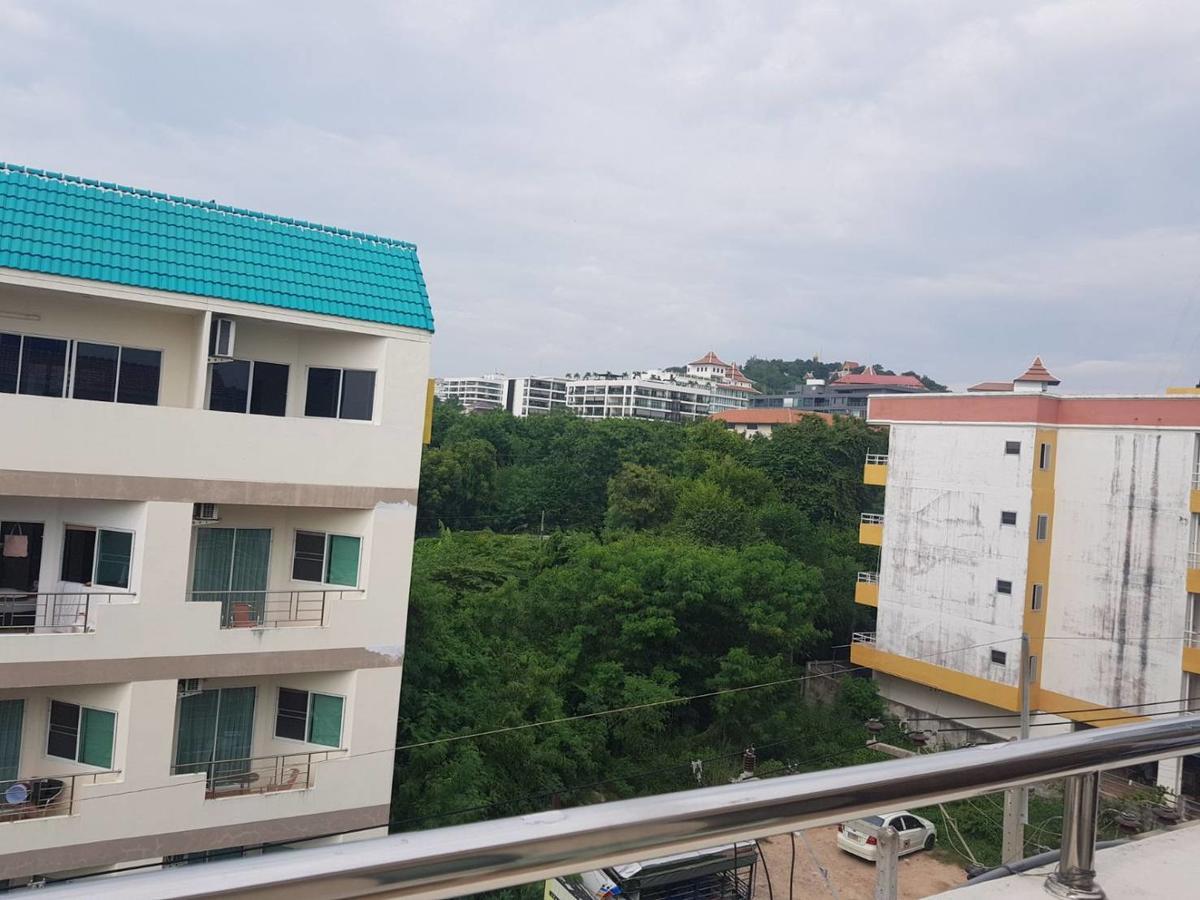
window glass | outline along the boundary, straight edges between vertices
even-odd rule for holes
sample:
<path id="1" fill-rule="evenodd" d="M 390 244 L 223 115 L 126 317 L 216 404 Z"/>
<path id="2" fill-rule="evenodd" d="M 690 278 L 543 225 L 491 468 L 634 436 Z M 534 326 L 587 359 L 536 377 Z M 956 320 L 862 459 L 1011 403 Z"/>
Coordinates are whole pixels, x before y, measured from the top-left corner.
<path id="1" fill-rule="evenodd" d="M 311 712 L 308 741 L 312 743 L 333 747 L 340 746 L 343 710 L 343 698 L 329 695 L 314 693 L 311 697 Z"/>
<path id="2" fill-rule="evenodd" d="M 158 401 L 162 355 L 160 351 L 122 347 L 120 355 L 120 373 L 117 394 L 117 402 L 142 405 L 157 405 Z"/>
<path id="3" fill-rule="evenodd" d="M 1042 470 L 1046 470 L 1049 468 L 1050 460 L 1050 444 L 1044 442 L 1040 444 L 1039 451 L 1039 466 Z"/>
<path id="4" fill-rule="evenodd" d="M 1032 590 L 1031 610 L 1038 611 L 1042 608 L 1043 598 L 1043 585 L 1039 584 L 1034 584 Z"/>
<path id="5" fill-rule="evenodd" d="M 329 535 L 329 541 L 327 566 L 324 579 L 325 583 L 352 587 L 357 584 L 360 544 L 360 538 L 337 535 Z"/>
<path id="6" fill-rule="evenodd" d="M 22 728 L 24 701 L 18 698 L 14 699 L 0 700 L 0 782 L 16 779 L 18 775 L 22 735 Z"/>
<path id="7" fill-rule="evenodd" d="M 61 577 L 63 581 L 79 584 L 90 584 L 93 576 L 96 533 L 95 529 L 88 529 L 67 527 L 65 533 Z"/>
<path id="8" fill-rule="evenodd" d="M 337 369 L 321 368 L 310 368 L 308 372 L 305 416 L 322 417 L 337 417 L 341 377 L 341 371 Z"/>
<path id="9" fill-rule="evenodd" d="M 308 692 L 279 687 L 275 736 L 302 741 L 306 740 L 308 704 Z"/>
<path id="10" fill-rule="evenodd" d="M 87 708 L 83 708 L 81 721 L 78 762 L 107 769 L 112 767 L 112 756 L 115 727 L 115 713 Z"/>
<path id="11" fill-rule="evenodd" d="M 1006 651 L 992 650 L 991 653 L 991 662 L 995 664 L 1004 665 L 1006 664 L 1007 655 Z"/>
<path id="12" fill-rule="evenodd" d="M 1016 525 L 1017 519 L 1017 513 L 1014 511 L 1003 511 L 1001 517 L 1001 525 Z"/>
<path id="13" fill-rule="evenodd" d="M 1005 444 L 1005 453 L 1009 455 L 1018 455 L 1020 452 L 1020 442 L 1016 441 L 1007 441 Z"/>
<path id="14" fill-rule="evenodd" d="M 21 341 L 20 335 L 4 333 L 0 333 L 0 392 L 15 393 L 17 388 L 17 383 Z"/>
<path id="15" fill-rule="evenodd" d="M 375 373 L 370 371 L 346 370 L 343 372 L 340 417 L 344 419 L 371 420 L 373 415 Z"/>
<path id="16" fill-rule="evenodd" d="M 132 533 L 100 529 L 99 534 L 95 583 L 101 585 L 128 588 L 129 579 L 133 538 Z"/>
<path id="17" fill-rule="evenodd" d="M 319 533 L 296 531 L 292 578 L 296 580 L 318 582 L 323 582 L 326 535 Z"/>
<path id="18" fill-rule="evenodd" d="M 1011 594 L 1012 590 L 1012 585 L 1011 581 L 1003 580 L 997 580 L 996 585 L 996 589 L 998 593 L 1007 594 Z"/>
<path id="19" fill-rule="evenodd" d="M 19 383 L 19 393 L 38 396 L 60 397 L 64 396 L 64 391 L 68 342 L 65 340 L 25 336 L 23 345 Z"/>
<path id="20" fill-rule="evenodd" d="M 76 761 L 80 709 L 78 705 L 52 700 L 46 750 L 47 755 Z"/>
<path id="21" fill-rule="evenodd" d="M 247 409 L 250 383 L 250 362 L 242 360 L 231 361 L 211 364 L 211 378 L 209 410 L 245 413 Z"/>
<path id="22" fill-rule="evenodd" d="M 1044 514 L 1039 514 L 1037 518 L 1036 533 L 1036 539 L 1039 541 L 1045 541 L 1048 537 L 1048 515 Z"/>
<path id="23" fill-rule="evenodd" d="M 249 412 L 255 414 L 278 416 L 285 416 L 289 366 L 282 364 L 260 362 L 256 361 L 253 366 L 252 388 L 250 398 Z"/>
<path id="24" fill-rule="evenodd" d="M 83 342 L 77 342 L 75 346 L 75 363 L 72 395 L 78 399 L 105 401 L 112 402 L 116 392 L 119 348 L 115 346 Z"/>

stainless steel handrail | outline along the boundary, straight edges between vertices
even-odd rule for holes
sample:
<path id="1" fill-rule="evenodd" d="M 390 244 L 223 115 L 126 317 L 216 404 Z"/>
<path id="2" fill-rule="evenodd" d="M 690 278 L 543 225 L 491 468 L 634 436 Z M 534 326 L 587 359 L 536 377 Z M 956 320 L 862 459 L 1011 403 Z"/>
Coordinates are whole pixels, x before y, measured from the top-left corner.
<path id="1" fill-rule="evenodd" d="M 253 898 L 297 900 L 368 897 L 452 897 L 515 885 L 613 864 L 690 851 L 725 843 L 835 823 L 861 815 L 964 798 L 983 793 L 1200 751 L 1200 718 L 1177 718 L 939 753 L 850 767 L 567 809 L 306 850 L 45 888 L 44 897 L 120 897 L 124 900 L 223 898 Z"/>
<path id="2" fill-rule="evenodd" d="M 884 524 L 884 518 L 883 514 L 869 513 L 862 513 L 860 516 L 860 523 L 870 525 L 876 524 L 880 525 Z"/>
<path id="3" fill-rule="evenodd" d="M 137 598 L 137 593 L 125 591 L 93 590 L 66 592 L 19 592 L 7 591 L 0 595 L 0 634 L 61 633 L 81 633 L 92 630 L 91 613 L 94 606 L 113 603 L 115 598 Z"/>

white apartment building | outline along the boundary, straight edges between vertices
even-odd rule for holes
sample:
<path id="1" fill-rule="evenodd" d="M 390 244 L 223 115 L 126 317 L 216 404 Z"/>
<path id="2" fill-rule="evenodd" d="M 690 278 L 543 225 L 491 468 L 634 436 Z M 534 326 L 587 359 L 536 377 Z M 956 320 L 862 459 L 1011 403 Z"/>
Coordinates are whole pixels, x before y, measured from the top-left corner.
<path id="1" fill-rule="evenodd" d="M 579 416 L 590 419 L 613 418 L 640 418 L 681 422 L 707 418 L 711 405 L 711 387 L 704 385 L 634 374 L 630 377 L 588 378 L 568 382 L 566 397 L 567 408 Z"/>
<path id="2" fill-rule="evenodd" d="M 501 373 L 492 375 L 440 378 L 435 380 L 435 395 L 442 401 L 457 401 L 466 412 L 474 412 L 501 409 L 505 407 L 508 380 Z"/>
<path id="3" fill-rule="evenodd" d="M 426 393 L 432 320 L 423 277 L 412 244 L 192 200 L 0 164 L 0 690 L 0 889 L 27 881 L 338 832 L 382 834 L 387 824 Z"/>
<path id="4" fill-rule="evenodd" d="M 879 571 L 860 574 L 855 600 L 877 609 L 876 631 L 855 636 L 851 661 L 872 668 L 883 695 L 896 710 L 928 730 L 943 720 L 991 730 L 1000 739 L 1014 736 L 1013 719 L 994 718 L 1018 710 L 1021 633 L 1030 635 L 1029 684 L 1037 738 L 1063 729 L 1110 726 L 1200 705 L 1200 396 L 1071 396 L 1048 392 L 1058 383 L 1039 361 L 1012 383 L 986 383 L 977 393 L 871 396 L 868 421 L 890 428 L 888 456 L 868 459 L 864 480 L 886 487 L 883 514 L 863 516 L 859 540 L 880 547 Z M 1200 794 L 1200 768 L 1192 758 L 1159 762 L 1154 778 L 1174 793 Z"/>
<path id="5" fill-rule="evenodd" d="M 566 409 L 566 402 L 568 379 L 543 376 L 527 376 L 507 379 L 505 391 L 505 409 L 513 415 L 520 417 L 546 414 L 553 411 Z"/>

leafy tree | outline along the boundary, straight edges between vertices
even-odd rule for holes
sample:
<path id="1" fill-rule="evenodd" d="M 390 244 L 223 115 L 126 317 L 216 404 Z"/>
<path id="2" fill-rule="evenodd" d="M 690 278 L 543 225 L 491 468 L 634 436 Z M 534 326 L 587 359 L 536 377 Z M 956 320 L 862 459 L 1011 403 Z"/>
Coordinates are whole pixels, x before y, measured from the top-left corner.
<path id="1" fill-rule="evenodd" d="M 439 523 L 452 524 L 473 520 L 489 508 L 494 498 L 497 467 L 495 447 L 490 443 L 480 439 L 469 440 L 427 449 L 423 455 L 418 507 L 419 528 L 426 533 L 433 533 Z"/>
<path id="2" fill-rule="evenodd" d="M 753 513 L 748 504 L 734 497 L 724 488 L 710 481 L 698 480 L 689 483 L 681 490 L 674 517 L 674 523 L 678 531 L 702 543 L 742 546 L 753 540 L 756 534 Z"/>
<path id="3" fill-rule="evenodd" d="M 618 473 L 610 479 L 608 487 L 608 503 L 605 523 L 611 528 L 648 529 L 660 527 L 669 521 L 675 505 L 675 487 L 670 477 L 656 469 L 627 462 Z"/>

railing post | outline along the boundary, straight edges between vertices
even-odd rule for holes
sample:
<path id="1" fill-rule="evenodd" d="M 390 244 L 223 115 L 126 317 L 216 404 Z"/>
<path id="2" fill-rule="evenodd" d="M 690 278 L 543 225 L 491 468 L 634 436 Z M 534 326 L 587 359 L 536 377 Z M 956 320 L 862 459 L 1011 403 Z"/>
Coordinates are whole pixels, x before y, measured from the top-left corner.
<path id="1" fill-rule="evenodd" d="M 893 827 L 887 826 L 879 830 L 877 837 L 875 900 L 895 900 L 898 896 L 898 866 L 899 844 L 898 833 Z"/>
<path id="2" fill-rule="evenodd" d="M 1105 894 L 1095 882 L 1094 858 L 1099 796 L 1100 772 L 1092 772 L 1067 778 L 1064 785 L 1064 802 L 1061 851 L 1057 871 L 1047 877 L 1045 887 L 1050 894 L 1071 900 L 1103 900 Z"/>

